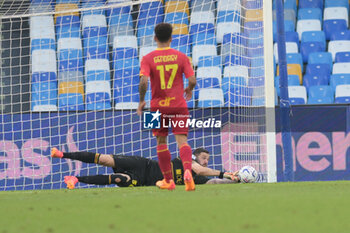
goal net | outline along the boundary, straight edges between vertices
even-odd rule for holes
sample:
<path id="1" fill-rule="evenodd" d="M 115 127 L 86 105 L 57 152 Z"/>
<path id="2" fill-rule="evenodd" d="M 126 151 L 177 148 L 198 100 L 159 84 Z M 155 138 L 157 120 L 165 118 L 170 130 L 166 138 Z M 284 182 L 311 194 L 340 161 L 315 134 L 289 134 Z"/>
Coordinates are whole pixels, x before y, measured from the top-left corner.
<path id="1" fill-rule="evenodd" d="M 79 161 L 52 159 L 49 152 L 53 146 L 65 152 L 84 151 L 112 154 L 134 155 L 156 159 L 156 142 L 150 130 L 143 129 L 143 119 L 136 114 L 139 98 L 138 89 L 140 62 L 143 56 L 157 48 L 153 38 L 155 25 L 161 22 L 171 23 L 173 27 L 172 47 L 186 54 L 190 59 L 195 69 L 197 81 L 192 100 L 188 101 L 192 119 L 207 122 L 208 127 L 191 127 L 189 134 L 189 143 L 193 150 L 202 146 L 211 153 L 209 167 L 216 169 L 234 171 L 245 165 L 251 165 L 258 169 L 260 182 L 275 181 L 275 161 L 274 127 L 269 128 L 269 121 L 274 121 L 274 96 L 268 90 L 269 81 L 264 76 L 270 72 L 269 66 L 272 56 L 264 53 L 271 46 L 266 44 L 264 34 L 271 31 L 272 18 L 268 23 L 262 19 L 271 14 L 271 6 L 264 8 L 262 0 L 194 0 L 188 1 L 68 0 L 37 0 L 27 1 L 5 0 L 0 3 L 1 38 L 0 43 L 1 70 L 0 81 L 0 190 L 16 190 L 65 188 L 63 177 L 69 175 L 91 175 L 112 173 L 112 169 L 92 164 L 84 164 Z M 178 149 L 171 133 L 168 142 L 173 159 L 178 155 Z M 146 94 L 147 108 L 151 97 L 150 86 Z M 215 127 L 209 121 L 221 121 L 220 127 Z M 91 187 L 80 183 L 78 187 Z M 185 87 L 188 81 L 184 78 Z"/>

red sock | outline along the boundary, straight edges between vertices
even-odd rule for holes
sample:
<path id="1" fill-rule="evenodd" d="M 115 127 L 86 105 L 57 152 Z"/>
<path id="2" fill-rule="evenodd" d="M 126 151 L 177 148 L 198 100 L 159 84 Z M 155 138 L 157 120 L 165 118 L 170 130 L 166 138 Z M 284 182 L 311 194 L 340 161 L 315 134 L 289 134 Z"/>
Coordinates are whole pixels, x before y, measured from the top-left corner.
<path id="1" fill-rule="evenodd" d="M 188 169 L 191 171 L 192 169 L 192 150 L 190 146 L 186 143 L 180 146 L 180 158 L 181 158 L 184 170 L 184 171 Z"/>
<path id="2" fill-rule="evenodd" d="M 169 181 L 169 180 L 173 179 L 172 171 L 171 166 L 171 155 L 166 144 L 162 144 L 157 146 L 157 150 L 158 160 L 159 166 L 162 172 L 163 176 L 168 183 Z"/>

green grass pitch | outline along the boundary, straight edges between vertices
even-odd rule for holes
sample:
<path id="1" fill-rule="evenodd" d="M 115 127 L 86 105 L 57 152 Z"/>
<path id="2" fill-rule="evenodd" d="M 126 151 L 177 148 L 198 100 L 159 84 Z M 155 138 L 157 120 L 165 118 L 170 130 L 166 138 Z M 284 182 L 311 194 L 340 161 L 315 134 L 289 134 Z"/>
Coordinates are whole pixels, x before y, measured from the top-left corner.
<path id="1" fill-rule="evenodd" d="M 226 233 L 252 232 L 257 233 L 268 232 L 287 233 L 291 232 L 296 233 L 304 232 L 311 233 L 348 232 L 350 228 L 349 212 L 350 208 L 350 182 L 341 181 L 339 182 L 308 182 L 292 183 L 207 185 L 197 186 L 196 192 L 184 192 L 184 186 L 177 186 L 176 191 L 159 190 L 155 187 L 121 188 L 105 188 L 65 190 L 19 191 L 0 192 L 0 204 L 1 208 L 0 225 L 0 233 L 44 232 L 51 233 L 57 232 L 72 233 L 102 232 L 159 233 L 167 232 L 182 233 Z"/>

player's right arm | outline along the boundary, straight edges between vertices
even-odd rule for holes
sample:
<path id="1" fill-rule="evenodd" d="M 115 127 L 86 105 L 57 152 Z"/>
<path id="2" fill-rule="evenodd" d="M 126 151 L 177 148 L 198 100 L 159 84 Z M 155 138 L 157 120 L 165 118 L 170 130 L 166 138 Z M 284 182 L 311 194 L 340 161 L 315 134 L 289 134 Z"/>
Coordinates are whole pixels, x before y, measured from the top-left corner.
<path id="1" fill-rule="evenodd" d="M 184 55 L 183 61 L 185 62 L 183 64 L 184 68 L 183 73 L 184 73 L 189 82 L 188 86 L 186 87 L 184 91 L 185 95 L 185 98 L 187 101 L 191 99 L 192 97 L 192 91 L 194 88 L 196 84 L 196 77 L 195 77 L 193 68 L 190 61 L 188 57 Z"/>
<path id="2" fill-rule="evenodd" d="M 188 86 L 186 87 L 184 91 L 185 93 L 185 98 L 188 102 L 192 97 L 192 91 L 194 88 L 196 84 L 196 78 L 193 74 L 193 76 L 191 76 L 188 78 L 189 82 Z"/>

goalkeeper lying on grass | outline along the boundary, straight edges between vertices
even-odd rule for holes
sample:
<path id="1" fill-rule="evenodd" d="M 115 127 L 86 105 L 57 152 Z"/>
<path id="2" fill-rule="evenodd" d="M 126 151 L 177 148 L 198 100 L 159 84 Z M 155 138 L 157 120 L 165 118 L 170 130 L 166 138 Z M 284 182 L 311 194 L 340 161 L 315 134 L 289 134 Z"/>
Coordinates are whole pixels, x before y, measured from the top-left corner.
<path id="1" fill-rule="evenodd" d="M 120 187 L 139 186 L 153 186 L 158 181 L 164 179 L 157 161 L 137 156 L 111 155 L 87 152 L 61 152 L 56 148 L 52 148 L 51 157 L 78 160 L 87 163 L 94 163 L 113 168 L 115 174 L 107 175 L 100 175 L 76 177 L 74 176 L 65 176 L 64 181 L 67 185 L 67 189 L 74 189 L 76 183 L 79 182 L 98 185 L 106 185 L 115 184 Z M 202 148 L 198 148 L 193 152 L 192 171 L 195 183 L 200 184 L 236 183 L 240 181 L 239 180 L 237 173 L 225 172 L 208 168 L 208 161 L 210 156 L 208 151 Z M 175 183 L 180 185 L 184 185 L 183 174 L 183 168 L 181 160 L 178 158 L 172 159 L 172 170 Z M 206 176 L 218 176 L 220 179 L 210 179 Z"/>

